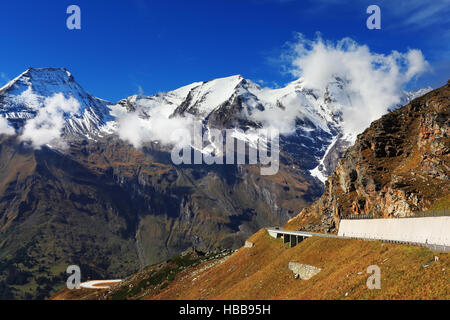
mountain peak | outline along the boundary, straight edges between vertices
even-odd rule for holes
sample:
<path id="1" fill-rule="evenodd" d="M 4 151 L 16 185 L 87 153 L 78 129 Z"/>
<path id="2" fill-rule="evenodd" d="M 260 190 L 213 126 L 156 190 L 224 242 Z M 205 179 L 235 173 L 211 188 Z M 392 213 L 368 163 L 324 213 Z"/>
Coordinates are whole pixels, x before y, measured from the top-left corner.
<path id="1" fill-rule="evenodd" d="M 50 77 L 48 76 L 57 77 L 62 77 L 67 79 L 72 78 L 70 79 L 74 80 L 72 74 L 65 68 L 53 68 L 55 67 L 38 68 L 30 67 L 16 78 L 12 81 L 25 77 L 37 81 L 41 80 L 44 77 Z"/>
<path id="2" fill-rule="evenodd" d="M 61 72 L 65 73 L 70 76 L 72 74 L 65 68 L 47 67 L 41 68 L 29 67 L 24 73 L 28 74 L 35 73 L 33 74 L 44 73 L 57 73 Z"/>
<path id="3" fill-rule="evenodd" d="M 46 99 L 61 93 L 66 99 L 71 98 L 76 99 L 80 105 L 80 111 L 67 121 L 66 132 L 83 134 L 92 131 L 98 131 L 105 121 L 110 119 L 106 101 L 94 97 L 83 89 L 75 80 L 72 74 L 65 68 L 29 68 L 2 88 L 0 90 L 0 116 L 6 117 L 13 126 L 17 129 L 23 126 L 27 120 L 36 117 L 40 109 L 44 107 L 46 103 Z"/>
<path id="4" fill-rule="evenodd" d="M 229 76 L 225 77 L 222 77 L 216 78 L 210 81 L 219 80 L 231 80 L 229 81 L 236 80 L 241 80 L 245 78 L 242 75 L 238 74 Z"/>
<path id="5" fill-rule="evenodd" d="M 340 219 L 349 215 L 372 214 L 378 218 L 414 216 L 414 212 L 428 210 L 448 195 L 449 170 L 447 165 L 450 146 L 447 136 L 449 129 L 449 108 L 450 86 L 446 85 L 412 101 L 411 103 L 385 115 L 371 124 L 357 139 L 354 145 L 350 147 L 339 161 L 335 172 L 328 178 L 326 192 L 313 206 L 306 209 L 298 216 L 304 221 L 321 210 L 323 216 L 321 226 L 315 226 L 313 232 L 325 228 L 333 230 Z"/>
<path id="6" fill-rule="evenodd" d="M 29 68 L 17 77 L 0 89 L 0 94 L 7 92 L 13 93 L 11 91 L 22 91 L 22 89 L 32 88 L 37 93 L 46 96 L 51 91 L 60 92 L 57 90 L 62 89 L 62 86 L 73 86 L 75 82 L 73 75 L 65 68 Z"/>
<path id="7" fill-rule="evenodd" d="M 228 84 L 238 84 L 244 80 L 244 79 L 245 78 L 238 74 L 239 75 L 234 75 L 226 77 L 216 78 L 215 79 L 204 82 L 203 82 L 204 84 L 213 83 L 220 83 L 221 85 Z"/>

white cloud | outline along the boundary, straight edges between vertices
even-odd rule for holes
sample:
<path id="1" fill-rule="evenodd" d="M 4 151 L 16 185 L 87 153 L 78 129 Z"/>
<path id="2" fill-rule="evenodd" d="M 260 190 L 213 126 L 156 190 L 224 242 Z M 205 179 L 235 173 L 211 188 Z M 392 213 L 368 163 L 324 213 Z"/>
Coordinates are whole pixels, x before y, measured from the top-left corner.
<path id="1" fill-rule="evenodd" d="M 80 103 L 73 97 L 66 99 L 63 94 L 59 93 L 45 99 L 43 105 L 39 110 L 36 117 L 27 121 L 20 139 L 23 141 L 30 142 L 33 147 L 37 149 L 46 144 L 52 144 L 60 147 L 64 147 L 64 142 L 60 139 L 65 122 L 64 118 L 66 114 L 72 114 L 77 112 L 80 108 Z"/>
<path id="2" fill-rule="evenodd" d="M 428 65 L 420 50 L 411 49 L 404 53 L 393 51 L 389 54 L 379 54 L 372 52 L 367 46 L 359 44 L 349 38 L 345 38 L 335 43 L 322 40 L 320 36 L 313 40 L 308 40 L 300 34 L 296 43 L 291 45 L 292 50 L 290 54 L 292 64 L 290 70 L 294 76 L 303 78 L 307 86 L 323 90 L 328 82 L 333 78 L 337 76 L 349 81 L 350 97 L 352 103 L 343 110 L 346 133 L 362 132 L 371 122 L 377 119 L 387 112 L 388 108 L 400 102 L 403 88 L 410 80 L 428 70 Z"/>
<path id="3" fill-rule="evenodd" d="M 0 117 L 0 134 L 13 135 L 14 135 L 15 132 L 13 128 L 9 126 L 7 119 L 1 116 Z"/>
<path id="4" fill-rule="evenodd" d="M 137 148 L 141 147 L 145 141 L 149 141 L 150 137 L 150 133 L 147 129 L 147 121 L 141 118 L 137 112 L 133 112 L 124 115 L 117 119 L 118 127 L 118 134 L 121 139 L 129 142 Z"/>
<path id="5" fill-rule="evenodd" d="M 156 103 L 146 100 L 137 102 L 137 111 L 129 113 L 118 110 L 124 107 L 113 108 L 117 123 L 117 133 L 121 139 L 130 142 L 133 146 L 137 148 L 141 147 L 144 143 L 152 141 L 158 141 L 165 145 L 172 145 L 180 143 L 180 137 L 172 134 L 181 130 L 193 131 L 194 123 L 201 123 L 190 114 L 183 117 L 170 117 L 173 110 L 171 106 L 163 103 Z M 141 112 L 145 110 L 145 115 Z"/>

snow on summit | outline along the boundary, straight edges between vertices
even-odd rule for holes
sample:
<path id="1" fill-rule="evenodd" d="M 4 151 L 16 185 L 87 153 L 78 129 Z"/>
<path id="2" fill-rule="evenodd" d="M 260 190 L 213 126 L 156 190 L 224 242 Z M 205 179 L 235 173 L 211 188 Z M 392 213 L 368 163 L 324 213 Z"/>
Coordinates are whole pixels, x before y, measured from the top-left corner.
<path id="1" fill-rule="evenodd" d="M 16 129 L 20 129 L 25 123 L 28 120 L 36 117 L 43 108 L 45 108 L 49 98 L 59 94 L 68 99 L 72 98 L 76 100 L 80 107 L 67 118 L 65 129 L 65 133 L 76 134 L 84 134 L 98 132 L 107 120 L 111 120 L 107 106 L 107 102 L 94 97 L 85 91 L 75 80 L 71 73 L 63 68 L 30 68 L 16 78 L 0 89 L 0 115 L 6 118 Z M 65 106 L 61 106 L 63 110 Z"/>
<path id="2" fill-rule="evenodd" d="M 31 130 L 30 139 L 35 136 L 44 136 L 41 129 L 45 129 L 53 138 L 76 136 L 95 140 L 109 134 L 114 134 L 138 147 L 148 141 L 158 141 L 164 144 L 174 143 L 168 138 L 176 128 L 188 128 L 195 123 L 201 123 L 204 127 L 232 128 L 244 130 L 244 134 L 236 132 L 236 136 L 248 141 L 255 140 L 255 128 L 270 128 L 280 130 L 282 150 L 295 159 L 297 165 L 323 180 L 332 168 L 328 168 L 330 161 L 324 161 L 329 153 L 341 152 L 345 146 L 352 144 L 358 132 L 348 132 L 345 117 L 345 111 L 353 108 L 349 82 L 337 77 L 330 79 L 324 88 L 313 88 L 302 78 L 276 89 L 264 88 L 249 80 L 237 75 L 189 84 L 175 90 L 150 96 L 137 95 L 131 96 L 114 104 L 95 97 L 85 91 L 76 81 L 68 70 L 61 68 L 30 68 L 0 89 L 0 115 L 4 132 L 12 132 L 7 126 L 14 127 L 19 134 Z M 417 92 L 405 93 L 402 102 L 406 104 L 412 98 L 428 89 Z M 41 138 L 46 144 L 51 142 Z"/>

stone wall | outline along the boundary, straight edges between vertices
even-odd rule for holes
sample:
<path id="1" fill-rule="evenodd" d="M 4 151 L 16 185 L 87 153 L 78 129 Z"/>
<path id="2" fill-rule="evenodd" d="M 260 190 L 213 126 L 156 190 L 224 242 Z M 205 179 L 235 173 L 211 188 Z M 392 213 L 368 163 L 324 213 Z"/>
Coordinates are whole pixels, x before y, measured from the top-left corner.
<path id="1" fill-rule="evenodd" d="M 288 268 L 298 277 L 303 280 L 308 280 L 319 273 L 320 273 L 321 269 L 313 266 L 299 263 L 295 262 L 289 262 Z"/>

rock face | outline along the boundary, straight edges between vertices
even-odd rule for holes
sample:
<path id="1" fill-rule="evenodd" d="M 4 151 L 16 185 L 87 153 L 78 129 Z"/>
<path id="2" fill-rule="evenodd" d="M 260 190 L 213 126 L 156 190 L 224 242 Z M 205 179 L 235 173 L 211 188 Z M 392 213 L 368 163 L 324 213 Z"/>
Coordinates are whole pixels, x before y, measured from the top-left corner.
<path id="1" fill-rule="evenodd" d="M 249 241 L 246 241 L 244 247 L 247 248 L 252 248 L 254 245 L 254 243 Z"/>
<path id="2" fill-rule="evenodd" d="M 7 286 L 31 283 L 39 277 L 43 283 L 39 291 L 28 292 L 34 297 L 46 298 L 55 285 L 64 284 L 65 271 L 52 272 L 56 265 L 61 270 L 74 263 L 82 268 L 83 279 L 104 279 L 121 278 L 146 265 L 166 260 L 193 246 L 207 252 L 218 248 L 237 249 L 252 234 L 264 226 L 281 224 L 300 207 L 308 205 L 314 197 L 320 196 L 321 189 L 290 166 L 281 165 L 280 172 L 283 176 L 260 176 L 258 168 L 243 166 L 174 166 L 168 153 L 154 145 L 138 150 L 123 142 L 114 140 L 92 142 L 86 141 L 72 142 L 65 154 L 44 147 L 40 150 L 34 150 L 20 144 L 15 137 L 0 136 L 0 283 L 7 278 Z M 25 293 L 17 291 L 15 296 L 23 298 Z M 20 278 L 12 278 L 16 274 L 25 274 Z M 40 267 L 38 272 L 34 268 L 36 264 Z"/>
<path id="3" fill-rule="evenodd" d="M 192 84 L 173 91 L 150 96 L 133 96 L 113 104 L 87 93 L 66 69 L 35 69 L 31 68 L 0 89 L 0 117 L 16 134 L 0 136 L 0 288 L 29 285 L 28 296 L 44 298 L 58 285 L 64 283 L 66 275 L 64 271 L 68 265 L 79 264 L 84 277 L 99 278 L 119 278 L 145 265 L 165 260 L 192 246 L 207 251 L 217 248 L 238 248 L 252 234 L 262 227 L 282 224 L 321 195 L 324 185 L 310 174 L 314 170 L 322 176 L 331 172 L 339 155 L 346 147 L 342 131 L 342 111 L 350 102 L 345 81 L 336 78 L 321 90 L 309 89 L 301 79 L 279 89 L 262 88 L 240 76 L 235 76 Z M 277 128 L 288 129 L 280 138 L 280 170 L 276 176 L 260 176 L 260 167 L 241 165 L 174 165 L 170 158 L 171 148 L 153 136 L 137 149 L 117 136 L 121 115 L 134 112 L 143 120 L 164 116 L 162 120 L 194 118 L 207 127 L 254 130 L 277 121 Z M 75 99 L 79 105 L 76 110 L 57 113 L 62 122 L 60 137 L 67 148 L 58 148 L 58 144 L 44 143 L 39 150 L 27 147 L 20 138 L 29 121 L 46 115 L 47 99 L 56 96 Z M 22 289 L 12 289 L 16 297 L 27 297 Z M 429 162 L 429 168 L 439 174 L 439 166 Z M 169 131 L 156 126 L 157 130 L 169 135 Z"/>
<path id="4" fill-rule="evenodd" d="M 171 118 L 180 117 L 194 117 L 201 120 L 205 127 L 223 129 L 241 129 L 250 137 L 255 129 L 272 127 L 278 129 L 281 135 L 280 140 L 281 149 L 290 157 L 296 166 L 304 170 L 312 170 L 316 168 L 318 174 L 334 171 L 337 161 L 336 155 L 340 150 L 332 149 L 327 161 L 323 161 L 320 168 L 317 168 L 323 158 L 327 155 L 331 143 L 338 140 L 340 145 L 349 141 L 350 137 L 345 137 L 342 133 L 343 127 L 342 109 L 351 104 L 346 81 L 338 78 L 332 81 L 322 90 L 309 88 L 301 79 L 290 83 L 285 88 L 275 89 L 264 88 L 238 75 L 204 82 L 198 82 L 185 86 L 173 91 L 151 96 L 132 96 L 122 100 L 110 108 L 117 110 L 125 108 L 130 112 L 138 112 L 141 116 L 146 117 L 162 107 L 169 113 Z"/>
<path id="5" fill-rule="evenodd" d="M 76 263 L 82 268 L 83 279 L 90 277 L 99 279 L 120 278 L 146 265 L 166 260 L 193 246 L 205 251 L 221 248 L 236 249 L 254 232 L 268 225 L 281 225 L 296 213 L 298 209 L 310 204 L 322 194 L 323 186 L 285 152 L 281 155 L 280 172 L 273 176 L 261 176 L 259 166 L 233 165 L 174 165 L 171 159 L 171 147 L 153 140 L 138 149 L 118 138 L 107 124 L 116 120 L 110 111 L 114 109 L 110 104 L 87 93 L 75 81 L 74 77 L 65 69 L 29 69 L 0 90 L 0 117 L 16 130 L 16 135 L 0 135 L 0 288 L 9 288 L 4 296 L 0 289 L 0 298 L 48 297 L 50 292 L 66 281 L 65 267 Z M 224 127 L 244 121 L 240 111 L 234 115 L 236 104 L 252 98 L 247 89 L 250 85 L 240 76 L 192 85 L 172 92 L 151 97 L 129 98 L 115 106 L 125 112 L 141 111 L 144 117 L 156 105 L 178 115 L 196 114 Z M 61 137 L 68 147 L 63 149 L 47 144 L 35 150 L 21 142 L 20 135 L 25 125 L 46 107 L 46 99 L 56 94 L 79 101 L 80 108 L 76 112 L 60 114 L 64 122 Z M 27 292 L 11 287 L 29 285 L 33 288 Z M 226 104 L 216 110 L 217 104 L 227 100 Z M 324 155 L 319 145 L 318 156 Z M 317 128 L 318 134 L 324 130 Z"/>
<path id="6" fill-rule="evenodd" d="M 289 262 L 288 268 L 295 274 L 296 278 L 298 277 L 302 280 L 308 280 L 310 279 L 319 273 L 320 273 L 321 269 L 310 265 L 302 264 L 295 262 Z"/>
<path id="7" fill-rule="evenodd" d="M 66 119 L 64 127 L 64 135 L 81 135 L 85 136 L 94 135 L 100 132 L 101 128 L 108 121 L 112 120 L 107 105 L 111 103 L 93 96 L 87 92 L 76 82 L 74 77 L 68 70 L 59 68 L 30 68 L 16 78 L 0 89 L 0 116 L 5 117 L 13 125 L 15 129 L 20 131 L 27 120 L 35 118 L 39 111 L 44 105 L 45 99 L 55 94 L 61 94 L 67 98 L 72 97 L 80 103 L 81 109 Z"/>
<path id="8" fill-rule="evenodd" d="M 321 222 L 314 225 L 304 225 L 305 229 L 331 232 L 336 231 L 340 219 L 349 215 L 359 215 L 368 214 L 382 218 L 413 216 L 415 211 L 423 211 L 448 200 L 450 169 L 450 139 L 449 135 L 450 121 L 449 115 L 450 107 L 450 82 L 442 87 L 414 100 L 409 104 L 386 115 L 376 121 L 363 133 L 359 135 L 354 146 L 348 149 L 339 162 L 335 172 L 327 179 L 324 195 L 313 205 L 303 210 L 298 218 L 319 217 Z"/>

